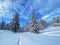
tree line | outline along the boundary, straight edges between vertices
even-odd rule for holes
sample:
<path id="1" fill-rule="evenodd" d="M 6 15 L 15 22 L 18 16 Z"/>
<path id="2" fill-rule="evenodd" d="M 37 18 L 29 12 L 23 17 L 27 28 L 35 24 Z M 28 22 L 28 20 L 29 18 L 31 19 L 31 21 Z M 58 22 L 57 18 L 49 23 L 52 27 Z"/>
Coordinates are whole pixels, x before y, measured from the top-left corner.
<path id="1" fill-rule="evenodd" d="M 35 14 L 36 13 L 32 12 L 31 21 L 26 23 L 26 24 L 23 29 L 23 31 L 28 32 L 39 33 L 40 30 L 43 30 L 49 27 L 49 26 L 51 27 L 54 26 L 52 27 L 60 26 L 60 16 L 53 17 L 51 21 L 48 21 L 48 22 L 43 19 L 41 19 L 38 21 L 37 22 Z"/>
<path id="2" fill-rule="evenodd" d="M 58 16 L 54 18 L 49 22 L 45 21 L 44 19 L 40 19 L 38 22 L 36 19 L 36 17 L 34 12 L 32 12 L 31 18 L 30 22 L 27 22 L 25 26 L 21 27 L 20 25 L 20 21 L 19 14 L 17 13 L 15 14 L 10 23 L 6 23 L 4 20 L 1 22 L 0 23 L 0 30 L 10 30 L 14 32 L 28 32 L 39 33 L 39 30 L 43 30 L 49 26 L 60 26 L 60 16 Z"/>
<path id="3" fill-rule="evenodd" d="M 20 24 L 19 19 L 19 14 L 17 12 L 12 19 L 10 23 L 6 23 L 4 20 L 1 22 L 0 23 L 0 30 L 10 30 L 14 32 L 18 32 L 19 30 L 20 25 L 18 24 Z"/>

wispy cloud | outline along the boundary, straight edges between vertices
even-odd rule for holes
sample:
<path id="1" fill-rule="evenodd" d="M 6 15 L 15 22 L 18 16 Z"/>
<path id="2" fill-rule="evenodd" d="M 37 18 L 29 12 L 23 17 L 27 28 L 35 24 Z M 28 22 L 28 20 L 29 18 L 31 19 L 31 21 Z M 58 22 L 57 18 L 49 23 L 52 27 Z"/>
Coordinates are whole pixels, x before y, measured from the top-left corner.
<path id="1" fill-rule="evenodd" d="M 7 0 L 5 1 L 0 2 L 0 17 L 6 16 L 7 12 L 9 12 L 9 8 L 11 4 L 11 2 Z"/>
<path id="2" fill-rule="evenodd" d="M 15 10 L 20 13 L 20 18 L 24 18 L 25 20 L 28 20 L 31 15 L 31 13 L 33 9 L 35 11 L 35 13 L 38 13 L 42 15 L 39 15 L 39 16 L 41 16 L 40 19 L 45 19 L 49 17 L 50 18 L 50 16 L 54 16 L 54 15 L 60 15 L 60 5 L 59 5 L 60 4 L 60 0 L 0 0 L 0 19 L 1 17 L 4 17 L 8 19 L 9 18 L 10 19 L 14 15 L 13 13 L 16 13 L 14 11 Z M 13 8 L 14 10 L 12 10 Z M 37 17 L 38 18 L 38 16 Z M 38 14 L 37 14 L 38 15 Z M 42 16 L 43 16 L 43 17 Z M 41 17 L 42 17 L 42 18 Z M 51 20 L 51 19 L 50 20 Z"/>
<path id="3" fill-rule="evenodd" d="M 49 17 L 51 15 L 46 15 L 41 18 L 41 19 L 45 19 Z"/>

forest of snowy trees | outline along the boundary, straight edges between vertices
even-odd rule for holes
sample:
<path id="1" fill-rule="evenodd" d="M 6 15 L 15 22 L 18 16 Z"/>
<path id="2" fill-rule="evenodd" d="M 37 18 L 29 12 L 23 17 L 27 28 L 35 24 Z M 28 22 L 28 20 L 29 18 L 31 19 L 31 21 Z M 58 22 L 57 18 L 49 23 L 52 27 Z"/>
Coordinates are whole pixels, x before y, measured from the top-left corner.
<path id="1" fill-rule="evenodd" d="M 20 14 L 16 13 L 10 23 L 6 23 L 4 20 L 1 22 L 0 23 L 0 30 L 10 30 L 14 32 L 18 32 L 19 30 L 19 25 L 20 27 L 19 23 L 20 25 L 19 19 L 19 15 Z"/>
<path id="2" fill-rule="evenodd" d="M 49 26 L 60 26 L 60 16 L 55 17 L 49 22 L 45 21 L 44 19 L 40 19 L 38 22 L 36 19 L 36 17 L 34 12 L 32 12 L 31 18 L 30 22 L 27 21 L 26 25 L 22 27 L 20 25 L 20 21 L 19 14 L 17 13 L 14 15 L 10 23 L 6 23 L 4 20 L 0 22 L 0 30 L 10 30 L 14 32 L 28 32 L 39 33 L 39 30 L 42 30 L 48 27 Z"/>
<path id="3" fill-rule="evenodd" d="M 43 30 L 50 26 L 60 26 L 60 16 L 54 17 L 53 17 L 51 21 L 48 22 L 43 19 L 40 19 L 38 22 L 36 19 L 35 13 L 33 11 L 32 14 L 31 19 L 29 23 L 27 22 L 23 29 L 23 31 L 28 32 L 39 33 L 39 30 Z"/>
<path id="4" fill-rule="evenodd" d="M 33 13 L 32 11 L 31 20 L 29 23 L 27 22 L 23 30 L 27 32 L 39 33 L 39 30 L 42 30 L 48 27 L 50 25 L 44 20 L 37 21 L 36 18 L 34 11 Z"/>

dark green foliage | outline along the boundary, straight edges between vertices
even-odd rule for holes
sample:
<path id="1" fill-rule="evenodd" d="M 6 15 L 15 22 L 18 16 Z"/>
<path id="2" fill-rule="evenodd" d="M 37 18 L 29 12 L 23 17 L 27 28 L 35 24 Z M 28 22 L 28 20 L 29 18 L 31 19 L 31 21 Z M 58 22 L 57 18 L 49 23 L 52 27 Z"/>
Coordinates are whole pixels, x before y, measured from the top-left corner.
<path id="1" fill-rule="evenodd" d="M 4 21 L 0 22 L 0 30 L 6 30 L 7 29 L 6 24 L 7 23 L 3 20 Z"/>

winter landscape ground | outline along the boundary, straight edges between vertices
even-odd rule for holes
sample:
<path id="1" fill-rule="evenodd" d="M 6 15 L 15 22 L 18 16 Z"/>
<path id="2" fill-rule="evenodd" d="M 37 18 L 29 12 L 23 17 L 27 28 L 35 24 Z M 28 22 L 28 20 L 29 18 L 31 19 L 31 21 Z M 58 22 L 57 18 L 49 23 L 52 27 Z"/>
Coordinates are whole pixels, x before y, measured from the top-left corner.
<path id="1" fill-rule="evenodd" d="M 0 30 L 0 45 L 60 45 L 60 27 L 48 27 L 47 29 L 43 30 L 41 30 L 39 34 L 29 33 L 31 32 L 18 33 L 14 33 L 10 31 L 6 30 Z"/>

